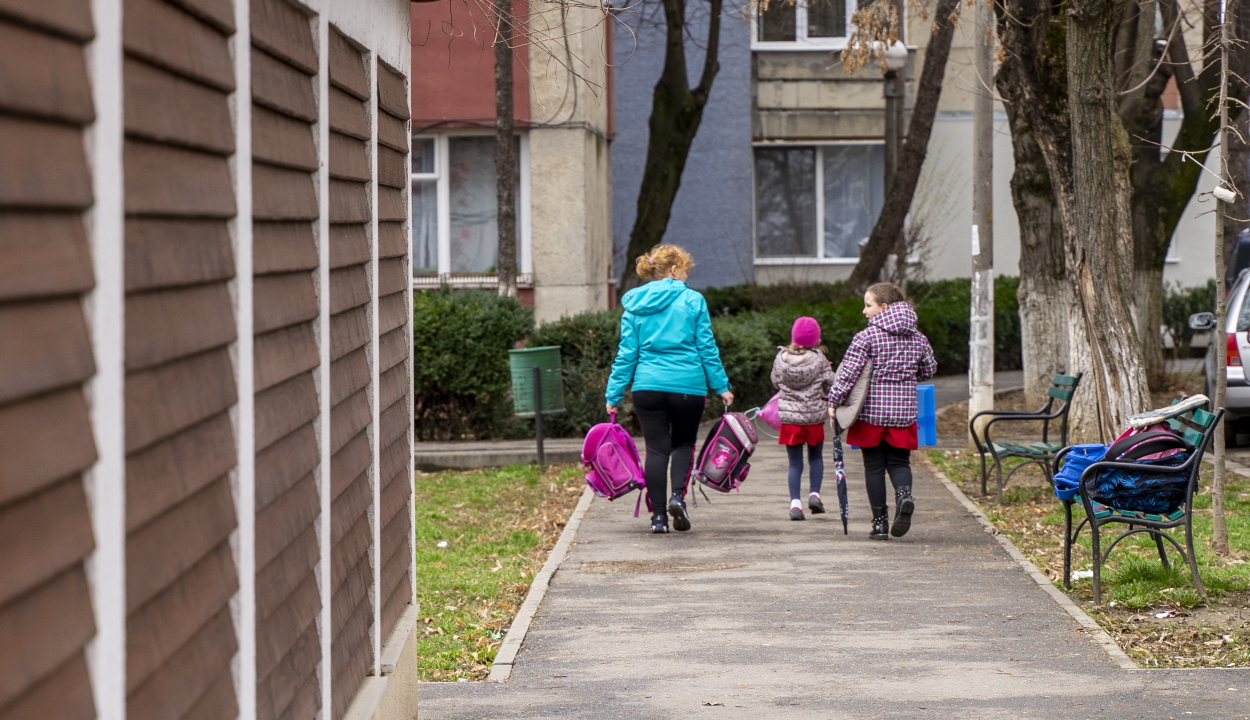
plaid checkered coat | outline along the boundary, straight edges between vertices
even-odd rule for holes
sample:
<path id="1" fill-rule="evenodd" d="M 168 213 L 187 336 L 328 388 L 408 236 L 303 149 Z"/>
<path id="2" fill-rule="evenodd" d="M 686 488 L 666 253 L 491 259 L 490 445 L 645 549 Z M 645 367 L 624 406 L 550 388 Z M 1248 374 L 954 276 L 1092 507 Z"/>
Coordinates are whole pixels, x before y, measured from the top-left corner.
<path id="1" fill-rule="evenodd" d="M 869 320 L 868 328 L 856 334 L 842 359 L 841 371 L 825 399 L 831 407 L 840 406 L 854 386 L 867 361 L 873 361 L 866 399 L 857 420 L 884 427 L 908 427 L 917 420 L 916 383 L 933 377 L 938 367 L 932 349 L 926 337 L 918 331 L 916 314 L 911 306 L 905 303 L 895 303 Z"/>

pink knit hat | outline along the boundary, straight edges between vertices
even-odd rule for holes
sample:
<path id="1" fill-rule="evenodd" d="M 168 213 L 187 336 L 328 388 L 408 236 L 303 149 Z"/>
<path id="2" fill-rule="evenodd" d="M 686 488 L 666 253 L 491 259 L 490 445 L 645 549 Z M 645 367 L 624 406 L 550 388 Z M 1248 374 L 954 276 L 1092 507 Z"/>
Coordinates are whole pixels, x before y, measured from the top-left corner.
<path id="1" fill-rule="evenodd" d="M 820 345 L 821 339 L 821 330 L 819 324 L 814 318 L 805 316 L 797 318 L 792 327 L 792 343 L 799 347 L 815 347 Z"/>

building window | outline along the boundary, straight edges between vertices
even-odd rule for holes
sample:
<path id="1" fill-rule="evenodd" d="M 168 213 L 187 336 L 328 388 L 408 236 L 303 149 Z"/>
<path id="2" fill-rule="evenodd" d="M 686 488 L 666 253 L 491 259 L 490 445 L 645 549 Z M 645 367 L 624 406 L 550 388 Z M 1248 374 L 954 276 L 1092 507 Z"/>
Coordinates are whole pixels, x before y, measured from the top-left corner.
<path id="1" fill-rule="evenodd" d="M 867 239 L 881 211 L 884 192 L 884 146 L 880 143 L 842 143 L 813 146 L 793 145 L 767 145 L 754 148 L 756 261 L 779 263 L 806 262 L 851 263 L 857 262 L 860 244 Z"/>
<path id="2" fill-rule="evenodd" d="M 844 46 L 856 7 L 856 0 L 770 0 L 767 7 L 759 9 L 753 18 L 752 44 L 755 49 L 785 49 L 792 50 L 806 45 L 821 49 L 839 48 Z"/>
<path id="3" fill-rule="evenodd" d="M 414 275 L 450 282 L 467 278 L 481 279 L 496 272 L 498 244 L 496 213 L 496 177 L 494 159 L 495 139 L 493 135 L 473 134 L 414 137 L 411 164 L 413 269 Z M 519 272 L 524 275 L 530 272 L 529 232 L 528 144 L 523 136 L 518 136 L 518 192 L 517 203 Z"/>

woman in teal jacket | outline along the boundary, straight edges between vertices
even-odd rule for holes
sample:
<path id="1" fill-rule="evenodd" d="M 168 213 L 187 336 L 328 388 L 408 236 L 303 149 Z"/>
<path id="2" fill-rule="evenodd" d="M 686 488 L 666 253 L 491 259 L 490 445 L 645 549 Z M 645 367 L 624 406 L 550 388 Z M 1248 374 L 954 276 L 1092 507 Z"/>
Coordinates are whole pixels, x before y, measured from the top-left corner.
<path id="1" fill-rule="evenodd" d="M 605 394 L 608 414 L 614 413 L 632 379 L 634 409 L 642 425 L 646 448 L 645 473 L 648 497 L 653 511 L 651 532 L 668 533 L 668 514 L 672 515 L 674 529 L 686 532 L 691 526 L 684 497 L 693 462 L 698 430 L 709 387 L 721 396 L 727 406 L 734 401 L 713 335 L 706 301 L 701 294 L 688 288 L 685 282 L 694 263 L 687 251 L 674 245 L 660 245 L 636 260 L 636 272 L 641 278 L 655 281 L 626 292 L 621 301 L 624 311 L 621 321 L 619 346 Z M 671 473 L 672 494 L 666 505 L 665 501 Z"/>

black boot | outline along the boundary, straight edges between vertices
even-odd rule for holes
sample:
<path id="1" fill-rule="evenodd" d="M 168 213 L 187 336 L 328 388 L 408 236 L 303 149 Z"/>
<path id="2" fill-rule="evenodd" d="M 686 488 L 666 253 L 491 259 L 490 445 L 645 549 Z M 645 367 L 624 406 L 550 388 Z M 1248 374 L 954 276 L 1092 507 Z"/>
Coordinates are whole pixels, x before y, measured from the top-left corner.
<path id="1" fill-rule="evenodd" d="M 889 534 L 888 508 L 873 508 L 873 513 L 872 528 L 869 537 L 874 540 L 889 540 Z"/>
<path id="2" fill-rule="evenodd" d="M 907 533 L 910 527 L 912 514 L 915 506 L 910 487 L 906 487 L 896 490 L 896 514 L 894 523 L 890 530 L 890 534 L 895 537 L 901 537 Z"/>
<path id="3" fill-rule="evenodd" d="M 668 513 L 673 517 L 673 529 L 679 532 L 684 532 L 691 529 L 691 523 L 686 508 L 686 504 L 680 494 L 674 493 L 668 503 Z"/>
<path id="4" fill-rule="evenodd" d="M 668 518 L 664 512 L 659 512 L 661 513 L 654 514 L 651 519 L 651 533 L 669 533 Z"/>

